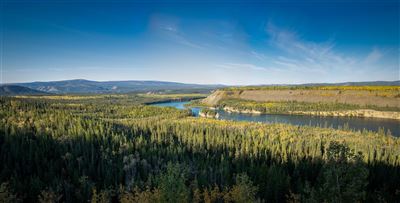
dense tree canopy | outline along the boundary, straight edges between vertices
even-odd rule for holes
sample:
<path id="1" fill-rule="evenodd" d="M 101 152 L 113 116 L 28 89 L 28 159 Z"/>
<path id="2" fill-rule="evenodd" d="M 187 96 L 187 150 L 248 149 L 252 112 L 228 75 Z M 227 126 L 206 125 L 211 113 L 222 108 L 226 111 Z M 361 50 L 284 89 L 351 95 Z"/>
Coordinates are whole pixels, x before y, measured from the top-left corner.
<path id="1" fill-rule="evenodd" d="M 142 105 L 141 98 L 82 98 L 76 99 L 12 98 L 2 97 L 0 103 L 0 199 L 4 201 L 45 202 L 112 202 L 299 202 L 335 202 L 380 201 L 395 202 L 400 200 L 400 139 L 388 135 L 366 131 L 359 132 L 314 127 L 227 121 L 190 117 L 190 111 Z"/>

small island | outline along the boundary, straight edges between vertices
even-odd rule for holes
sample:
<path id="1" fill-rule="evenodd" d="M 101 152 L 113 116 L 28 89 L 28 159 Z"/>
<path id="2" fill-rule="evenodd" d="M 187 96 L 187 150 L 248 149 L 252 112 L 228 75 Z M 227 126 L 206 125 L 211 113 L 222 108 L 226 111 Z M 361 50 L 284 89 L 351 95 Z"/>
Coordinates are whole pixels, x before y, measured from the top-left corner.
<path id="1" fill-rule="evenodd" d="M 204 108 L 200 110 L 199 115 L 200 117 L 211 118 L 219 118 L 219 115 L 217 111 L 216 113 L 216 110 L 208 108 Z"/>

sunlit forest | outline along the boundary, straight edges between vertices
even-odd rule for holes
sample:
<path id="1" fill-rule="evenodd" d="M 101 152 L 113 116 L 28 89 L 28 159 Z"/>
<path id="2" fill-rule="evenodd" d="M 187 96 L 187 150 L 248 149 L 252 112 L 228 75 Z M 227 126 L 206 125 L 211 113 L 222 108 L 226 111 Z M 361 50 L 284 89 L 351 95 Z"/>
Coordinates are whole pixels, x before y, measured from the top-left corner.
<path id="1" fill-rule="evenodd" d="M 400 202 L 400 139 L 381 132 L 353 131 L 346 128 L 338 129 L 288 125 L 229 121 L 192 117 L 189 110 L 150 106 L 145 104 L 169 98 L 135 95 L 64 96 L 21 97 L 0 97 L 0 201 L 6 202 L 214 202 Z"/>
<path id="2" fill-rule="evenodd" d="M 400 0 L 94 0 L 0 0 L 0 203 L 279 203 L 400 203 Z"/>

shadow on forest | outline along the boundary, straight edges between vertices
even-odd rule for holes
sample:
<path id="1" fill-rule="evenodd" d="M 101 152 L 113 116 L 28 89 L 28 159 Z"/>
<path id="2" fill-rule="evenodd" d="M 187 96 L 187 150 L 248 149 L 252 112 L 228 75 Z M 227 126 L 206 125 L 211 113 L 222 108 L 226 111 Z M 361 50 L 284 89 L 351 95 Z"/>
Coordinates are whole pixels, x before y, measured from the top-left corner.
<path id="1" fill-rule="evenodd" d="M 89 132 L 83 128 L 80 135 L 57 137 L 42 132 L 37 134 L 34 130 L 22 132 L 10 132 L 2 130 L 0 138 L 0 162 L 0 182 L 9 182 L 14 191 L 27 202 L 35 201 L 42 190 L 51 188 L 62 196 L 62 201 L 77 201 L 90 198 L 93 189 L 118 189 L 120 185 L 132 187 L 137 186 L 141 188 L 158 186 L 156 178 L 164 171 L 169 163 L 179 164 L 184 166 L 187 170 L 187 178 L 186 183 L 188 187 L 195 182 L 199 188 L 212 187 L 216 185 L 223 188 L 233 185 L 235 174 L 246 173 L 258 188 L 258 197 L 269 202 L 285 202 L 289 193 L 297 194 L 307 197 L 312 196 L 313 191 L 318 193 L 324 186 L 324 173 L 329 162 L 318 157 L 282 157 L 270 150 L 254 155 L 247 153 L 240 153 L 238 148 L 229 147 L 225 145 L 213 145 L 202 141 L 200 145 L 190 144 L 191 139 L 184 140 L 170 129 L 156 130 L 162 126 L 154 125 L 149 127 L 131 126 L 110 122 L 106 124 L 110 129 L 103 134 L 97 134 L 94 130 Z M 400 168 L 381 162 L 362 163 L 360 167 L 368 170 L 367 186 L 364 191 L 355 192 L 366 192 L 366 201 L 374 201 L 383 196 L 388 202 L 393 202 L 399 199 L 399 192 Z M 353 167 L 347 162 L 339 166 L 345 169 Z"/>

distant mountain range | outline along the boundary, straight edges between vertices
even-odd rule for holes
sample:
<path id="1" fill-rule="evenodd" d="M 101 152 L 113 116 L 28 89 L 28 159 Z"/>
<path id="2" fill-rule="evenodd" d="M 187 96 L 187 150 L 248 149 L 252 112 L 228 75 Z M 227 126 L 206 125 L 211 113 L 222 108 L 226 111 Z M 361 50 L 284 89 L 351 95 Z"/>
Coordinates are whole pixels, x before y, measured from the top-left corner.
<path id="1" fill-rule="evenodd" d="M 30 88 L 25 87 L 16 85 L 4 85 L 0 86 L 0 96 L 5 96 L 24 95 L 45 95 L 49 94 L 49 93 L 32 89 Z"/>
<path id="2" fill-rule="evenodd" d="M 311 83 L 305 84 L 303 85 L 310 86 L 399 86 L 400 84 L 400 80 L 396 80 L 398 81 L 379 81 L 361 82 L 353 82 L 335 83 Z"/>
<path id="3" fill-rule="evenodd" d="M 226 87 L 223 85 L 203 85 L 172 82 L 156 81 L 138 81 L 134 80 L 128 81 L 110 81 L 102 82 L 79 79 L 74 80 L 70 80 L 46 82 L 17 83 L 0 86 L 0 95 L 32 95 L 55 94 L 67 94 L 71 93 L 80 94 L 115 93 L 144 92 L 182 93 L 191 92 L 208 93 L 216 89 Z M 303 86 L 320 86 L 322 85 L 327 86 L 334 85 L 343 86 L 366 85 L 377 86 L 381 85 L 388 86 L 400 86 L 400 80 L 395 81 L 383 81 L 361 82 L 330 83 L 316 83 L 300 84 Z M 273 85 L 258 85 L 261 86 L 275 86 Z"/>
<path id="4" fill-rule="evenodd" d="M 69 93 L 117 93 L 140 92 L 151 92 L 164 91 L 189 90 L 196 90 L 209 92 L 210 91 L 224 86 L 222 85 L 208 85 L 190 84 L 173 82 L 155 81 L 138 81 L 134 80 L 130 81 L 110 81 L 102 82 L 79 79 L 74 80 L 66 80 L 62 81 L 42 82 L 16 83 L 11 85 L 16 85 L 26 87 L 35 90 L 50 93 L 62 94 Z"/>
<path id="5" fill-rule="evenodd" d="M 400 86 L 400 80 L 396 80 L 398 81 L 377 81 L 357 82 L 352 82 L 332 83 L 313 83 L 293 84 L 266 84 L 252 85 L 248 85 L 251 86 L 256 86 L 254 87 L 263 86 Z"/>

